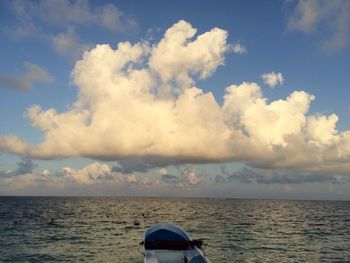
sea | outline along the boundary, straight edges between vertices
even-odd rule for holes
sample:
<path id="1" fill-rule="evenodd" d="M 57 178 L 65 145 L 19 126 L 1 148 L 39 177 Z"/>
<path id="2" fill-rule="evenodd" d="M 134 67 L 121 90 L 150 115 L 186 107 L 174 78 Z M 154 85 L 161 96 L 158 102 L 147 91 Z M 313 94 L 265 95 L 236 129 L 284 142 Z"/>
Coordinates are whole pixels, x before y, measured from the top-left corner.
<path id="1" fill-rule="evenodd" d="M 0 262 L 96 262 L 143 263 L 142 250 L 139 244 L 143 237 L 144 231 L 153 224 L 161 222 L 176 224 L 185 230 L 194 239 L 201 239 L 205 242 L 203 248 L 207 257 L 214 263 L 249 262 L 350 262 L 350 202 L 342 201 L 304 201 L 282 200 L 206 199 L 180 198 L 137 198 L 115 197 L 0 197 Z M 135 226 L 135 220 L 140 222 Z"/>

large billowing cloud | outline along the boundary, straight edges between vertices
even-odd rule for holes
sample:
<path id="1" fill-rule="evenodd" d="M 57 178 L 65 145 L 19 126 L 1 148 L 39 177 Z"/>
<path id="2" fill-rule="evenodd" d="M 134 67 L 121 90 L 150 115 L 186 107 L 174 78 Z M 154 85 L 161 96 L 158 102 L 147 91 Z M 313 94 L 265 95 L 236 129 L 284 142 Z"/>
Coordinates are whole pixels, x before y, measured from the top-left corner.
<path id="1" fill-rule="evenodd" d="M 350 131 L 339 132 L 336 128 L 337 115 L 307 115 L 311 101 L 316 97 L 303 91 L 292 92 L 287 98 L 269 102 L 263 95 L 260 87 L 255 83 L 245 82 L 227 87 L 221 106 L 211 92 L 205 92 L 196 86 L 196 79 L 204 79 L 212 75 L 218 67 L 224 64 L 224 53 L 230 50 L 226 31 L 216 28 L 195 37 L 196 31 L 190 24 L 184 21 L 179 21 L 167 30 L 164 36 L 159 42 L 152 45 L 146 42 L 132 44 L 128 42 L 119 43 L 115 50 L 107 45 L 98 45 L 90 51 L 84 53 L 83 59 L 77 62 L 72 72 L 72 80 L 78 88 L 78 99 L 66 112 L 58 112 L 54 109 L 43 110 L 39 105 L 32 105 L 26 112 L 33 125 L 44 133 L 44 139 L 42 143 L 35 145 L 28 143 L 14 135 L 0 136 L 0 149 L 8 152 L 39 159 L 47 159 L 80 156 L 105 160 L 117 160 L 131 157 L 173 163 L 244 161 L 250 166 L 266 168 L 281 168 L 312 172 L 321 171 L 348 174 L 350 170 Z"/>

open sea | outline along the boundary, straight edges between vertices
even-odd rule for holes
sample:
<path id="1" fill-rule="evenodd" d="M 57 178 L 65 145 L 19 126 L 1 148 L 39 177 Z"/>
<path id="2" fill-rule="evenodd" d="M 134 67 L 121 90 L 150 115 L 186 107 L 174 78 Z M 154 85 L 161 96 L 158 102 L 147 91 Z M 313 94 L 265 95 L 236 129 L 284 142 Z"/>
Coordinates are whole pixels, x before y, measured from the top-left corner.
<path id="1" fill-rule="evenodd" d="M 204 249 L 208 257 L 213 263 L 230 262 L 350 262 L 350 202 L 332 201 L 245 200 L 233 199 L 143 198 L 123 198 L 105 197 L 101 198 L 79 197 L 0 197 L 0 262 L 100 262 L 143 263 L 139 243 L 142 239 L 145 229 L 158 222 L 166 222 L 176 224 L 189 233 L 192 238 L 204 240 Z M 140 226 L 134 226 L 134 219 L 140 220 Z"/>

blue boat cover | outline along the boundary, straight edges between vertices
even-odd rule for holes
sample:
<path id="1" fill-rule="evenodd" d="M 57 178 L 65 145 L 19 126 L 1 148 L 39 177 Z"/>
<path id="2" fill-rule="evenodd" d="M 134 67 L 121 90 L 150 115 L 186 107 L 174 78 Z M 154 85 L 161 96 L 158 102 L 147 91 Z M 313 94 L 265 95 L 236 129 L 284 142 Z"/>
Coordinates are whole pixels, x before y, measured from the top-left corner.
<path id="1" fill-rule="evenodd" d="M 190 241 L 190 238 L 187 233 L 180 228 L 174 225 L 162 223 L 159 223 L 149 228 L 145 233 L 144 241 L 161 240 L 165 240 L 184 241 Z"/>

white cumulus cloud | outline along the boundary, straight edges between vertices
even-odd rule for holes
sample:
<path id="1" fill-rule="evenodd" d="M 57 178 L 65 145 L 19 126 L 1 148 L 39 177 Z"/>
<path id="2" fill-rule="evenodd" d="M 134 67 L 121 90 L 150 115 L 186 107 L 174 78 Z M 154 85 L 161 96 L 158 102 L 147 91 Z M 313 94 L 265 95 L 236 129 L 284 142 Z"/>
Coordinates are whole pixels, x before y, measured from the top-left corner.
<path id="1" fill-rule="evenodd" d="M 271 73 L 266 73 L 261 75 L 262 78 L 264 83 L 270 87 L 273 88 L 278 85 L 283 85 L 284 81 L 284 79 L 282 73 L 278 72 L 277 73 L 273 72 L 269 72 Z"/>
<path id="2" fill-rule="evenodd" d="M 224 60 L 223 55 L 227 47 L 226 39 L 227 37 L 227 32 L 219 28 L 215 28 L 210 31 L 200 35 L 195 40 L 191 41 L 189 40 L 195 36 L 197 30 L 188 23 L 182 20 L 175 24 L 167 30 L 164 36 L 158 44 L 153 47 L 149 60 L 149 67 L 159 75 L 164 85 L 169 85 L 171 81 L 175 81 L 182 89 L 190 87 L 195 83 L 191 75 L 198 74 L 200 79 L 204 79 L 213 74 L 217 67 L 223 64 Z"/>
<path id="3" fill-rule="evenodd" d="M 309 106 L 316 97 L 304 91 L 294 91 L 287 98 L 268 101 L 257 83 L 245 82 L 238 85 L 233 84 L 226 88 L 222 105 L 218 103 L 212 92 L 205 92 L 195 85 L 197 79 L 204 79 L 213 74 L 218 67 L 224 63 L 224 55 L 228 48 L 226 31 L 216 28 L 196 36 L 196 30 L 188 22 L 180 21 L 168 29 L 162 39 L 157 43 L 152 44 L 142 41 L 138 43 L 120 42 L 114 50 L 108 45 L 98 45 L 90 51 L 85 52 L 82 59 L 76 63 L 72 73 L 72 81 L 78 88 L 78 98 L 68 110 L 59 113 L 55 108 L 43 109 L 38 105 L 31 106 L 26 113 L 35 128 L 40 129 L 44 135 L 42 143 L 32 144 L 14 135 L 0 136 L 0 150 L 37 159 L 65 158 L 79 156 L 103 160 L 125 160 L 130 158 L 136 161 L 129 163 L 123 161 L 111 171 L 103 172 L 104 166 L 88 167 L 97 170 L 103 175 L 113 172 L 124 171 L 129 173 L 129 180 L 133 181 L 132 170 L 149 170 L 149 163 L 188 163 L 242 161 L 253 167 L 290 169 L 312 173 L 318 171 L 349 174 L 350 168 L 350 131 L 338 131 L 336 125 L 338 118 L 335 114 L 325 116 L 320 114 L 308 115 Z M 185 177 L 187 184 L 198 185 L 200 178 L 195 173 L 189 172 Z M 80 172 L 69 170 L 65 172 L 76 174 L 75 178 L 89 181 L 88 169 Z M 161 177 L 168 182 L 177 182 L 178 179 L 164 170 Z"/>
<path id="4" fill-rule="evenodd" d="M 110 168 L 107 164 L 103 164 L 96 162 L 94 162 L 81 169 L 75 169 L 68 167 L 64 167 L 62 170 L 62 175 L 73 179 L 77 182 L 81 184 L 94 184 L 98 182 L 102 182 L 106 180 L 109 181 L 109 180 L 116 181 L 121 181 L 120 175 L 117 173 L 113 173 Z"/>
<path id="5" fill-rule="evenodd" d="M 338 121 L 338 117 L 334 114 L 329 115 L 331 116 L 309 116 L 305 130 L 307 138 L 311 141 L 312 141 L 318 144 L 331 144 L 329 145 L 336 143 L 340 140 L 340 137 L 336 129 L 336 124 Z"/>

